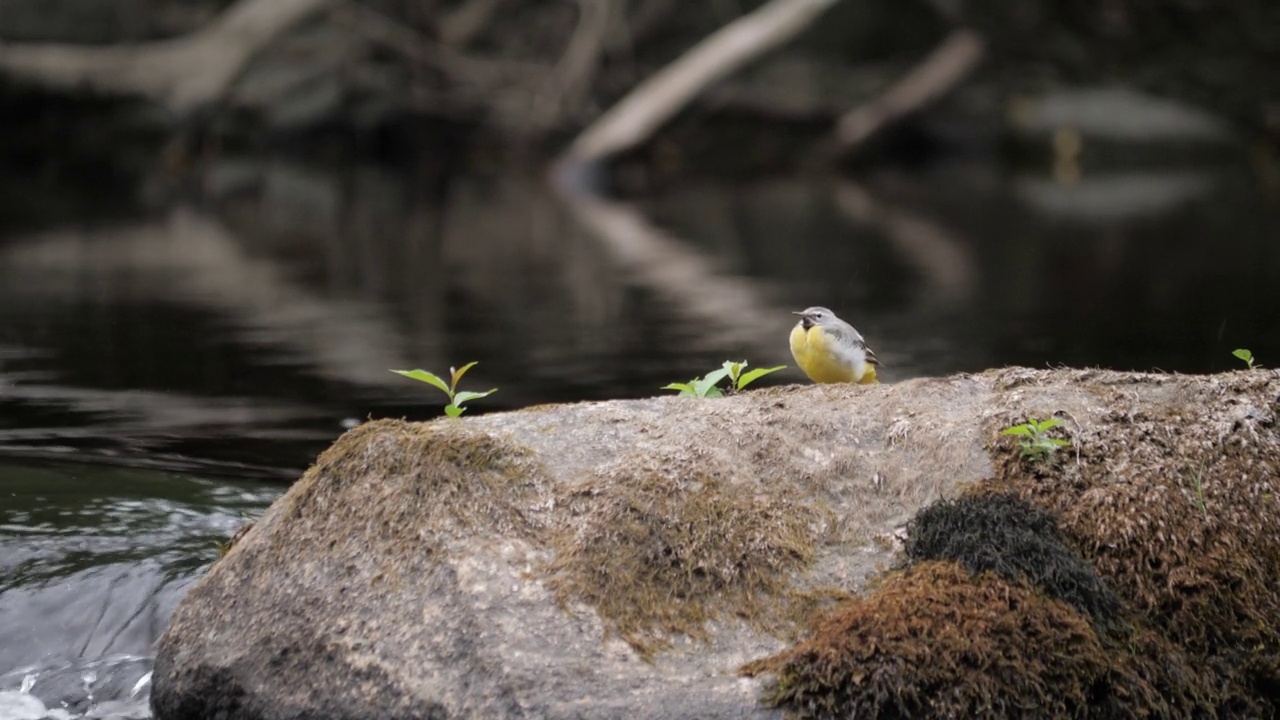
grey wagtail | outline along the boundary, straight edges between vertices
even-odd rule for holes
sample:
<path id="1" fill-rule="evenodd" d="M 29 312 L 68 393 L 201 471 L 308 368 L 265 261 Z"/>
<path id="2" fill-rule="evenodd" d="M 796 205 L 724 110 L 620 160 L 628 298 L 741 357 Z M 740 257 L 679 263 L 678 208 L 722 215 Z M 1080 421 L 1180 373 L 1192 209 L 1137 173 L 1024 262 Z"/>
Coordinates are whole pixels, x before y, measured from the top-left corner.
<path id="1" fill-rule="evenodd" d="M 825 307 L 811 307 L 803 311 L 792 313 L 800 316 L 800 320 L 790 333 L 790 349 L 797 363 L 810 379 L 818 383 L 848 383 L 869 384 L 878 383 L 876 368 L 880 363 L 857 330 Z"/>

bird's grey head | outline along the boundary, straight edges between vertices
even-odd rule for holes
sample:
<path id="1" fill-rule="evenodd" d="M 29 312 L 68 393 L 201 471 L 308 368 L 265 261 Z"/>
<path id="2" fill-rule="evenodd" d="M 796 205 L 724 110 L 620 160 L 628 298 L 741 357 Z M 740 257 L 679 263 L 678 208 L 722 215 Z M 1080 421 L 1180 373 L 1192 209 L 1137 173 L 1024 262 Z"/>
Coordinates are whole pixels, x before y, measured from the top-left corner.
<path id="1" fill-rule="evenodd" d="M 801 311 L 793 311 L 793 314 L 799 315 L 802 326 L 807 329 L 816 325 L 822 325 L 836 319 L 835 315 L 830 309 L 819 306 L 814 306 Z"/>

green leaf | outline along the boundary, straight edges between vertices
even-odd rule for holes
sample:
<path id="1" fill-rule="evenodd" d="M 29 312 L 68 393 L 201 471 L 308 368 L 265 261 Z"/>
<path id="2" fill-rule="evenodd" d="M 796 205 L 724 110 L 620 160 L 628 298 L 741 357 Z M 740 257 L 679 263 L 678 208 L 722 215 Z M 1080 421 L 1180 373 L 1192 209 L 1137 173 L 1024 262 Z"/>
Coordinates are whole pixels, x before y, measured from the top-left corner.
<path id="1" fill-rule="evenodd" d="M 456 389 L 456 385 L 464 374 L 472 367 L 479 363 L 477 361 L 473 361 L 458 369 L 450 368 L 451 372 L 451 390 Z"/>
<path id="2" fill-rule="evenodd" d="M 729 375 L 729 367 L 723 367 L 707 374 L 702 380 L 712 386 L 717 385 L 723 379 Z"/>
<path id="3" fill-rule="evenodd" d="M 721 369 L 708 374 L 705 378 L 694 380 L 694 391 L 698 397 L 722 397 L 722 393 L 714 386 L 727 374 L 727 370 Z"/>
<path id="4" fill-rule="evenodd" d="M 659 389 L 670 390 L 679 390 L 681 395 L 694 395 L 694 386 L 692 382 L 690 383 L 671 383 Z M 697 380 L 696 377 L 694 383 Z"/>
<path id="5" fill-rule="evenodd" d="M 1032 429 L 1029 425 L 1015 425 L 1005 429 L 1001 433 L 1002 435 L 1015 436 L 1030 436 L 1032 433 Z"/>
<path id="6" fill-rule="evenodd" d="M 746 360 L 739 362 L 727 361 L 723 364 L 723 368 L 728 371 L 728 376 L 733 383 L 736 383 L 742 371 L 748 364 Z"/>
<path id="7" fill-rule="evenodd" d="M 757 368 L 746 373 L 740 376 L 737 381 L 736 387 L 740 390 L 744 388 L 755 380 L 763 376 L 786 368 L 786 365 L 769 368 Z"/>
<path id="8" fill-rule="evenodd" d="M 1045 440 L 1054 446 L 1059 447 L 1070 446 L 1070 441 L 1062 439 L 1052 438 L 1046 438 Z"/>
<path id="9" fill-rule="evenodd" d="M 465 412 L 465 409 L 453 404 L 449 404 L 444 407 L 444 410 L 447 416 L 454 418 L 458 417 Z"/>
<path id="10" fill-rule="evenodd" d="M 391 372 L 432 385 L 444 392 L 452 398 L 452 392 L 442 379 L 434 374 L 424 370 L 418 369 L 408 371 L 404 370 L 391 370 Z"/>
<path id="11" fill-rule="evenodd" d="M 1232 351 L 1232 355 L 1241 360 L 1247 362 L 1251 361 L 1253 357 L 1251 351 L 1248 349 L 1240 348 Z"/>
<path id="12" fill-rule="evenodd" d="M 483 392 L 463 391 L 457 392 L 453 400 L 453 405 L 461 406 L 463 403 L 473 399 L 483 398 L 497 391 L 497 387 Z"/>
<path id="13" fill-rule="evenodd" d="M 1038 432 L 1042 433 L 1048 430 L 1061 425 L 1062 421 L 1056 418 L 1050 418 L 1037 423 L 1036 428 Z"/>

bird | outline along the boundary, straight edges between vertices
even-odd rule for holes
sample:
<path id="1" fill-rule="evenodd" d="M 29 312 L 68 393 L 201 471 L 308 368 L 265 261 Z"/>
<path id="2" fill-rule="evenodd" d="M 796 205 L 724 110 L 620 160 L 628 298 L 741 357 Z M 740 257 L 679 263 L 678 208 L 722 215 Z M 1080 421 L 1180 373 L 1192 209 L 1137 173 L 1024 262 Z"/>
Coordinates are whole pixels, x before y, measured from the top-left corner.
<path id="1" fill-rule="evenodd" d="M 790 333 L 790 349 L 796 362 L 809 378 L 817 383 L 847 383 L 870 384 L 877 383 L 877 367 L 882 365 L 867 345 L 862 335 L 851 325 L 838 317 L 828 308 L 816 306 L 792 314 L 799 315 L 800 319 Z"/>

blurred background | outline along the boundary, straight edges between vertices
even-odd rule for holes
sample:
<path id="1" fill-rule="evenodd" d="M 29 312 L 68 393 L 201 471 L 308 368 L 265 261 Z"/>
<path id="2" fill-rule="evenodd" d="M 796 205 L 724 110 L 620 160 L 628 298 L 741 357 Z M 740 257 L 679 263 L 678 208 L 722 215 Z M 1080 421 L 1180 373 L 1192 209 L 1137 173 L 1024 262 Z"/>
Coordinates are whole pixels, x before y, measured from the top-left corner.
<path id="1" fill-rule="evenodd" d="M 1244 368 L 1231 350 L 1249 347 L 1263 364 L 1280 363 L 1280 10 L 1273 0 L 1146 2 L 1142 0 L 771 0 L 0 0 L 0 717 L 146 717 L 151 646 L 184 588 L 217 556 L 216 545 L 273 500 L 338 433 L 370 417 L 438 417 L 442 395 L 387 371 L 478 363 L 462 386 L 500 391 L 471 405 L 471 414 L 544 403 L 650 396 L 732 360 L 793 365 L 785 340 L 796 309 L 825 304 L 858 327 L 885 364 L 884 382 L 1018 364 L 1202 373 Z M 801 382 L 793 367 L 759 384 Z"/>

